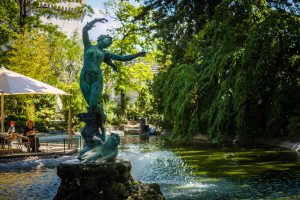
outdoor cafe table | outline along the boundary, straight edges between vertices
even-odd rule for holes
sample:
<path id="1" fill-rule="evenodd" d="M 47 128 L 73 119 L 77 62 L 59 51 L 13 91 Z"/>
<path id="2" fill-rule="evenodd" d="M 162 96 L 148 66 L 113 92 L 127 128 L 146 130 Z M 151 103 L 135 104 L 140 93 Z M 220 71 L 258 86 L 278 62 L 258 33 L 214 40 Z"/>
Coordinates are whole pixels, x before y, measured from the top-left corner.
<path id="1" fill-rule="evenodd" d="M 48 134 L 47 133 L 43 133 L 37 132 L 39 133 L 31 134 L 27 134 L 27 137 L 30 138 L 34 138 L 35 142 L 35 150 L 37 150 L 36 142 L 36 138 L 40 136 L 46 136 L 46 147 L 48 152 Z"/>

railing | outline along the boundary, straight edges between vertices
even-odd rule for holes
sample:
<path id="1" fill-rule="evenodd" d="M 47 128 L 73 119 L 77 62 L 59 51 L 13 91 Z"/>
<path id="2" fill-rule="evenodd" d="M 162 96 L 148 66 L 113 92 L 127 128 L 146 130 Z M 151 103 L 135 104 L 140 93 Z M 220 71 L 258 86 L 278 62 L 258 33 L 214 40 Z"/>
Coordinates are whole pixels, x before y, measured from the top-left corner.
<path id="1" fill-rule="evenodd" d="M 73 150 L 77 150 L 81 149 L 81 136 L 75 135 L 72 136 L 71 142 L 72 143 L 68 144 L 68 135 L 66 134 L 58 134 L 52 135 L 54 134 L 48 134 L 47 137 L 41 138 L 40 139 L 41 144 L 45 145 L 47 146 L 46 151 L 51 152 L 60 152 L 67 153 Z"/>
<path id="2" fill-rule="evenodd" d="M 68 145 L 68 135 L 66 134 L 53 134 L 43 133 L 39 133 L 34 137 L 39 139 L 40 146 L 39 150 L 42 152 L 28 152 L 26 146 L 23 144 L 19 142 L 12 143 L 8 145 L 8 144 L 3 141 L 4 142 L 0 144 L 0 156 L 10 154 L 26 154 L 39 153 L 37 154 L 54 153 L 67 154 L 74 153 L 81 149 L 82 143 L 82 139 L 80 135 L 72 135 L 72 139 L 70 145 Z M 34 143 L 37 144 L 37 142 Z"/>

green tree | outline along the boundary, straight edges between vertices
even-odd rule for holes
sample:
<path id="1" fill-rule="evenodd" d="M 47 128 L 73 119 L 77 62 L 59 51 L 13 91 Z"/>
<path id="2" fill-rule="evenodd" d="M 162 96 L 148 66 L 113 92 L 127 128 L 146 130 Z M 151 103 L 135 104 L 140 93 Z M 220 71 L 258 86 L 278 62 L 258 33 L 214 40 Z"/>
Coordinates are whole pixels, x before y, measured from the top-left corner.
<path id="1" fill-rule="evenodd" d="M 135 19 L 141 19 L 150 18 L 151 22 L 148 28 L 156 31 L 155 36 L 160 38 L 163 42 L 157 47 L 162 50 L 164 56 L 172 55 L 171 56 L 173 63 L 181 62 L 187 48 L 187 44 L 192 40 L 193 36 L 203 29 L 206 23 L 210 21 L 215 16 L 215 9 L 224 1 L 220 0 L 180 0 L 182 1 L 174 0 L 154 0 L 150 1 L 144 1 L 145 6 L 143 7 L 143 11 Z M 295 0 L 267 0 L 267 6 L 280 12 L 287 12 L 299 15 L 300 3 Z M 239 1 L 232 0 L 232 4 L 239 3 Z"/>
<path id="2" fill-rule="evenodd" d="M 235 107 L 238 116 L 237 121 L 239 134 L 248 135 L 253 132 L 262 136 L 267 137 L 275 136 L 280 134 L 281 130 L 286 129 L 290 118 L 300 114 L 295 112 L 299 106 L 300 88 L 300 84 L 299 80 L 300 74 L 299 68 L 300 64 L 299 47 L 300 47 L 299 36 L 300 17 L 285 13 L 271 12 L 266 17 L 251 30 L 245 42 L 245 51 L 242 58 L 241 68 L 237 75 L 238 78 L 235 85 Z"/>
<path id="3" fill-rule="evenodd" d="M 114 29 L 113 34 L 114 41 L 110 51 L 123 55 L 136 53 L 138 49 L 151 50 L 153 46 L 147 35 L 150 34 L 149 31 L 141 28 L 146 22 L 146 20 L 139 23 L 133 23 L 133 20 L 142 10 L 140 6 L 133 6 L 129 1 L 111 0 L 105 4 L 106 8 L 106 15 L 108 15 L 115 20 L 120 23 L 120 27 Z M 146 83 L 152 79 L 153 75 L 151 68 L 153 60 L 153 56 L 149 53 L 143 60 L 139 59 L 132 62 L 123 63 L 119 62 L 115 62 L 118 69 L 118 73 L 111 74 L 109 69 L 104 69 L 106 83 L 110 83 L 116 94 L 120 94 L 121 99 L 120 104 L 119 114 L 122 119 L 126 114 L 126 108 L 128 104 L 128 99 L 126 96 L 133 92 L 139 92 L 147 87 Z"/>
<path id="4" fill-rule="evenodd" d="M 63 2 L 66 2 L 76 4 L 76 8 L 67 9 L 60 5 L 61 1 L 62 0 L 15 0 L 17 3 L 17 7 L 19 15 L 18 18 L 19 31 L 23 31 L 26 26 L 30 30 L 33 28 L 41 27 L 48 28 L 42 24 L 41 17 L 49 18 L 54 17 L 64 19 L 75 19 L 82 18 L 86 12 L 92 12 L 91 8 L 81 1 L 67 0 Z"/>
<path id="5" fill-rule="evenodd" d="M 0 46 L 1 46 L 7 43 L 11 40 L 12 40 L 15 35 L 15 32 L 17 28 L 17 23 L 15 19 L 17 18 L 17 12 L 18 14 L 17 6 L 16 2 L 11 0 L 4 0 L 0 2 L 0 14 L 1 18 L 0 19 Z"/>
<path id="6" fill-rule="evenodd" d="M 23 35 L 19 35 L 12 45 L 12 50 L 10 51 L 8 68 L 19 73 L 26 75 L 35 79 L 47 82 L 51 82 L 54 77 L 53 71 L 50 66 L 50 44 L 48 40 L 47 35 L 36 30 L 29 32 L 27 32 Z"/>
<path id="7" fill-rule="evenodd" d="M 171 60 L 175 63 L 181 61 L 187 47 L 187 43 L 192 39 L 194 34 L 200 31 L 208 20 L 210 20 L 214 15 L 216 5 L 217 6 L 223 1 L 219 0 L 184 0 L 180 1 L 174 0 L 155 0 L 151 1 L 146 1 L 142 11 L 137 17 L 137 19 L 143 19 L 150 17 L 152 22 L 148 28 L 153 29 L 156 31 L 155 37 L 161 38 L 162 43 L 158 47 L 163 53 L 164 58 L 166 59 L 168 55 L 172 55 Z"/>
<path id="8" fill-rule="evenodd" d="M 67 37 L 60 34 L 50 34 L 51 50 L 51 56 L 50 63 L 51 67 L 54 71 L 56 77 L 58 77 L 58 87 L 72 95 L 70 96 L 62 96 L 63 108 L 63 112 L 65 119 L 69 119 L 68 118 L 69 109 L 71 109 L 73 126 L 76 130 L 80 123 L 75 115 L 84 111 L 86 105 L 79 86 L 79 76 L 80 70 L 82 66 L 83 50 L 82 46 L 79 43 L 78 35 L 75 33 L 71 39 L 67 38 Z"/>
<path id="9" fill-rule="evenodd" d="M 69 92 L 74 90 L 74 94 L 79 91 L 79 87 L 75 86 L 70 88 L 77 79 L 82 57 L 81 54 L 82 49 L 75 38 L 69 39 L 57 30 L 55 26 L 42 23 L 43 18 L 76 19 L 81 18 L 87 13 L 92 12 L 91 8 L 81 1 L 76 1 L 68 0 L 64 1 L 76 6 L 76 8 L 66 9 L 62 7 L 59 0 L 34 0 L 5 0 L 0 3 L 1 22 L 0 30 L 1 45 L 6 45 L 6 48 L 1 48 L 1 62 L 6 65 L 9 69 L 42 81 L 55 86 L 65 89 Z M 48 108 L 52 110 L 56 110 L 54 97 L 20 96 L 8 98 L 8 105 L 14 105 L 13 113 L 19 113 L 26 114 L 28 118 L 34 118 L 39 119 L 39 116 L 47 116 L 53 112 L 41 113 L 40 109 L 44 110 Z M 80 110 L 82 104 L 75 104 L 74 110 Z M 80 96 L 74 102 L 80 102 Z M 23 109 L 24 113 L 21 112 Z"/>
<path id="10" fill-rule="evenodd" d="M 9 64 L 7 67 L 12 70 L 25 75 L 58 87 L 71 94 L 72 94 L 72 110 L 75 114 L 83 110 L 83 99 L 80 92 L 78 80 L 78 76 L 82 62 L 82 48 L 78 43 L 76 36 L 69 40 L 65 35 L 55 32 L 50 34 L 35 30 L 34 30 L 18 37 L 13 45 L 9 55 Z M 49 119 L 55 118 L 57 114 L 50 111 L 46 113 L 41 111 L 46 109 L 54 111 L 56 110 L 56 97 L 38 96 L 23 96 L 16 97 L 19 106 L 23 106 L 23 108 L 26 112 L 22 114 L 27 115 L 27 118 L 39 119 L 44 122 L 43 116 Z M 65 116 L 67 116 L 69 105 L 69 97 L 63 97 L 64 109 Z M 76 118 L 72 117 L 76 124 L 77 123 Z M 52 117 L 48 115 L 52 113 Z M 15 110 L 19 110 L 17 107 Z"/>
<path id="11" fill-rule="evenodd" d="M 57 27 L 53 25 L 43 23 L 43 18 L 46 19 L 53 18 L 53 17 L 61 19 L 78 19 L 82 18 L 85 14 L 92 13 L 92 9 L 86 4 L 82 1 L 72 0 L 68 0 L 62 1 L 68 3 L 76 7 L 68 9 L 64 8 L 61 4 L 61 0 L 3 0 L 0 4 L 0 12 L 1 16 L 0 23 L 0 43 L 1 47 L 0 52 L 1 57 L 0 58 L 1 63 L 5 64 L 8 62 L 7 59 L 8 50 L 10 49 L 10 44 L 12 44 L 15 37 L 17 37 L 17 34 L 23 34 L 23 35 L 32 30 L 38 29 L 50 33 L 57 33 Z M 7 45 L 4 49 L 2 45 Z"/>
<path id="12" fill-rule="evenodd" d="M 9 53 L 9 65 L 6 66 L 11 70 L 25 75 L 30 77 L 50 84 L 57 83 L 57 77 L 55 77 L 52 69 L 50 65 L 50 44 L 48 40 L 47 35 L 42 33 L 35 30 L 24 34 L 18 35 L 11 47 L 13 49 Z M 34 100 L 37 96 L 30 95 L 26 96 L 22 95 L 23 96 L 17 97 L 19 105 L 24 105 L 25 110 L 27 118 L 35 120 L 36 119 L 35 112 L 36 108 Z M 21 103 L 24 102 L 25 104 Z"/>
<path id="13" fill-rule="evenodd" d="M 290 117 L 296 115 L 299 86 L 299 42 L 298 38 L 299 30 L 299 17 L 290 12 L 284 12 L 272 9 L 267 2 L 262 0 L 242 1 L 228 1 L 221 2 L 217 8 L 213 17 L 189 42 L 180 62 L 164 69 L 156 78 L 154 82 L 154 94 L 164 115 L 165 123 L 173 129 L 173 137 L 190 138 L 198 132 L 208 133 L 211 139 L 218 141 L 228 138 L 235 138 L 242 140 L 253 137 L 277 136 L 288 124 Z"/>

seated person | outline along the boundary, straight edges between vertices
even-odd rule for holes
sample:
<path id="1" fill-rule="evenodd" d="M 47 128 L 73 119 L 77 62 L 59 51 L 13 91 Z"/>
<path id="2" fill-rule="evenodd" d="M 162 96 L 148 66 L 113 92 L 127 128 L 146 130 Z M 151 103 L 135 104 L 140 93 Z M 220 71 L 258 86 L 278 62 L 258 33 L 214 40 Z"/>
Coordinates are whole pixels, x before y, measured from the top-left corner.
<path id="1" fill-rule="evenodd" d="M 37 132 L 34 126 L 34 122 L 32 120 L 28 120 L 26 123 L 26 127 L 24 131 L 24 136 L 28 137 L 28 140 L 30 144 L 30 148 L 32 149 L 32 152 L 40 152 L 39 147 L 40 147 L 39 138 L 34 135 L 37 133 Z M 26 140 L 24 137 L 23 142 L 26 142 Z"/>
<path id="2" fill-rule="evenodd" d="M 14 121 L 10 121 L 10 126 L 8 130 L 8 134 L 12 134 L 15 133 L 15 128 L 16 122 Z"/>
<path id="3" fill-rule="evenodd" d="M 15 128 L 16 122 L 14 121 L 10 121 L 10 126 L 7 133 L 7 138 L 10 140 L 14 140 L 18 138 L 18 134 L 16 133 L 15 132 Z"/>
<path id="4" fill-rule="evenodd" d="M 10 126 L 7 132 L 8 133 L 5 133 L 1 134 L 2 139 L 3 139 L 2 143 L 5 144 L 10 144 L 13 139 L 14 141 L 17 137 L 19 135 L 15 133 L 15 123 L 16 125 L 15 121 L 11 121 L 10 124 Z"/>

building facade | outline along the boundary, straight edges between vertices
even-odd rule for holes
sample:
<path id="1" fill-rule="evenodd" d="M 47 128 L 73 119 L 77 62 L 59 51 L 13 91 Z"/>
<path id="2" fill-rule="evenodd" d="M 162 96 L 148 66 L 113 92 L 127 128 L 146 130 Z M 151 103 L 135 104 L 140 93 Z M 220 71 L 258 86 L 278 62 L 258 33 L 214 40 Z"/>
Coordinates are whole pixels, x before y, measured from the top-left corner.
<path id="1" fill-rule="evenodd" d="M 53 17 L 49 18 L 43 17 L 41 18 L 44 23 L 50 23 L 58 26 L 60 31 L 64 33 L 66 36 L 70 38 L 74 36 L 74 34 L 77 34 L 79 39 L 83 38 L 82 37 L 82 33 L 84 14 L 81 18 L 77 19 L 66 19 L 68 20 Z M 64 10 L 69 11 L 78 7 L 83 3 L 85 4 L 86 2 L 86 0 L 80 0 L 66 1 L 62 0 L 61 2 L 56 4 L 55 6 L 60 9 Z"/>

